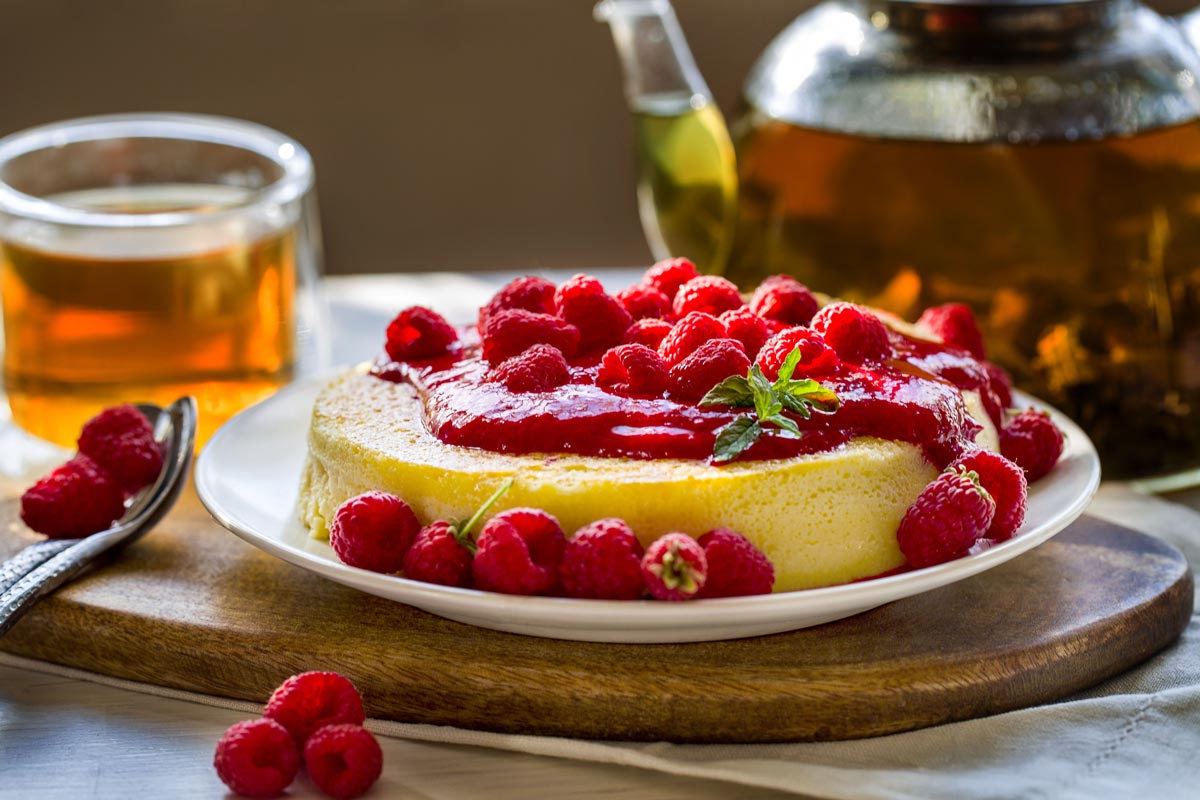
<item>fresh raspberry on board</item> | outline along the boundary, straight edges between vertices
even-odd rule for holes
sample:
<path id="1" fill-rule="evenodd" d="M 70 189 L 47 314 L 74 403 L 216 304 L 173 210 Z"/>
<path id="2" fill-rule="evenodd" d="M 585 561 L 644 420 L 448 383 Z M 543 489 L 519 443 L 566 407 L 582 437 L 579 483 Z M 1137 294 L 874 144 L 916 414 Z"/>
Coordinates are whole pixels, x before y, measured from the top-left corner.
<path id="1" fill-rule="evenodd" d="M 157 480 L 163 464 L 162 449 L 155 439 L 153 429 L 144 415 L 133 405 L 122 405 L 106 409 L 84 425 L 77 443 L 79 452 L 89 457 L 112 476 L 127 493 L 133 493 Z"/>
<path id="2" fill-rule="evenodd" d="M 518 309 L 539 313 L 554 314 L 554 298 L 556 287 L 552 282 L 543 278 L 531 276 L 524 276 L 512 280 L 499 290 L 479 311 L 478 326 L 481 331 L 491 316 L 503 310 Z"/>
<path id="3" fill-rule="evenodd" d="M 833 348 L 842 360 L 856 363 L 887 358 L 891 351 L 886 326 L 867 309 L 850 303 L 835 302 L 821 309 L 814 317 L 811 324 L 812 328 L 823 336 L 826 343 Z"/>
<path id="4" fill-rule="evenodd" d="M 1001 453 L 1024 470 L 1027 480 L 1031 483 L 1040 479 L 1051 471 L 1061 456 L 1064 448 L 1064 438 L 1062 433 L 1047 414 L 1031 408 L 1021 412 L 1008 421 L 1000 432 Z"/>
<path id="5" fill-rule="evenodd" d="M 221 781 L 233 792 L 244 797 L 265 798 L 278 796 L 292 783 L 299 769 L 300 757 L 296 743 L 286 729 L 276 721 L 269 719 L 257 719 L 236 723 L 225 732 L 218 742 L 214 756 L 213 764 Z"/>
<path id="6" fill-rule="evenodd" d="M 640 598 L 646 590 L 640 565 L 645 551 L 631 528 L 621 519 L 606 518 L 591 523 L 579 529 L 567 544 L 560 567 L 561 586 L 569 597 L 614 600 L 634 600 Z"/>
<path id="7" fill-rule="evenodd" d="M 428 359 L 444 355 L 458 339 L 457 330 L 439 314 L 425 307 L 415 306 L 402 310 L 387 327 L 385 349 L 390 359 L 399 362 Z"/>
<path id="8" fill-rule="evenodd" d="M 542 510 L 530 508 L 515 508 L 500 513 L 490 519 L 482 528 L 476 541 L 476 552 L 472 568 L 476 588 L 509 594 L 532 595 L 547 593 L 557 585 L 559 568 L 566 544 L 565 536 L 556 518 Z"/>
<path id="9" fill-rule="evenodd" d="M 980 484 L 992 497 L 996 505 L 996 509 L 992 524 L 983 537 L 997 541 L 1007 540 L 1020 528 L 1024 521 L 1027 501 L 1027 481 L 1023 470 L 1003 455 L 986 450 L 979 449 L 968 452 L 951 463 L 947 469 L 951 471 L 962 469 L 975 472 L 979 477 Z"/>
<path id="10" fill-rule="evenodd" d="M 311 671 L 289 677 L 272 694 L 262 715 L 277 722 L 288 730 L 297 745 L 302 745 L 317 730 L 326 725 L 346 723 L 360 725 L 366 720 L 361 696 L 351 681 L 340 674 L 329 672 Z"/>
<path id="11" fill-rule="evenodd" d="M 717 276 L 701 276 L 692 279 L 681 286 L 673 301 L 673 310 L 676 316 L 681 318 L 691 312 L 702 312 L 717 316 L 723 312 L 744 306 L 745 304 L 735 284 L 724 278 Z"/>
<path id="12" fill-rule="evenodd" d="M 578 328 L 557 316 L 518 309 L 510 309 L 497 312 L 489 317 L 487 324 L 481 332 L 483 358 L 490 364 L 495 365 L 521 353 L 536 344 L 548 344 L 554 346 L 568 359 L 574 357 L 579 350 L 580 332 Z"/>
<path id="13" fill-rule="evenodd" d="M 106 530 L 125 513 L 124 494 L 120 485 L 102 468 L 86 455 L 80 454 L 44 477 L 22 495 L 20 516 L 28 527 L 51 538 L 67 538 L 84 536 Z"/>
<path id="14" fill-rule="evenodd" d="M 696 350 L 701 344 L 712 339 L 727 338 L 725 327 L 715 316 L 702 312 L 691 312 L 678 321 L 661 342 L 658 349 L 669 367 L 674 366 Z"/>
<path id="15" fill-rule="evenodd" d="M 648 589 L 656 599 L 670 601 L 688 600 L 696 596 L 706 582 L 708 567 L 704 550 L 695 540 L 683 533 L 668 533 L 658 539 L 647 548 L 641 563 L 643 578 Z"/>
<path id="16" fill-rule="evenodd" d="M 698 272 L 693 262 L 686 258 L 673 258 L 658 262 L 649 268 L 643 276 L 642 284 L 656 289 L 673 301 L 681 286 L 694 278 L 698 277 Z"/>
<path id="17" fill-rule="evenodd" d="M 980 484 L 978 475 L 970 470 L 945 471 L 926 486 L 906 512 L 897 530 L 897 540 L 901 551 L 913 567 L 922 568 L 950 561 L 965 556 L 973 545 L 988 531 L 994 519 L 996 505 L 992 497 Z"/>
<path id="18" fill-rule="evenodd" d="M 395 573 L 402 568 L 404 556 L 421 527 L 411 507 L 397 496 L 380 491 L 369 491 L 347 500 L 338 507 L 329 526 L 329 543 L 342 562 L 351 566 L 382 573 Z"/>
<path id="19" fill-rule="evenodd" d="M 804 285 L 790 276 L 778 275 L 765 279 L 755 291 L 750 302 L 750 309 L 756 314 L 766 319 L 776 320 L 792 325 L 808 325 L 819 308 L 819 303 L 811 291 Z"/>
<path id="20" fill-rule="evenodd" d="M 1006 409 L 1013 406 L 1013 384 L 1011 376 L 1005 369 L 994 363 L 984 361 L 983 365 L 988 375 L 990 388 L 998 400 L 1001 406 Z"/>
<path id="21" fill-rule="evenodd" d="M 600 364 L 597 376 L 597 384 L 622 395 L 634 395 L 657 396 L 663 394 L 668 384 L 668 370 L 664 360 L 657 351 L 640 344 L 623 344 L 606 351 Z"/>
<path id="22" fill-rule="evenodd" d="M 976 359 L 985 360 L 985 347 L 981 331 L 973 314 L 969 307 L 961 303 L 950 303 L 925 309 L 917 324 L 927 328 L 942 339 L 945 344 L 967 351 Z"/>
<path id="23" fill-rule="evenodd" d="M 351 800 L 367 792 L 380 776 L 382 771 L 382 751 L 375 737 L 362 726 L 347 724 L 336 724 L 322 727 L 311 736 L 304 747 L 304 763 L 310 779 L 324 793 L 339 800 Z"/>
<path id="24" fill-rule="evenodd" d="M 578 328 L 580 332 L 580 352 L 588 352 L 602 350 L 622 342 L 626 331 L 633 322 L 629 312 L 614 298 L 606 293 L 598 279 L 579 273 L 571 278 L 558 288 L 555 297 L 555 305 L 558 315 Z"/>
<path id="25" fill-rule="evenodd" d="M 698 544 L 703 548 L 708 566 L 707 579 L 696 597 L 703 598 L 713 598 L 755 595 L 772 593 L 775 577 L 774 568 L 768 557 L 743 535 L 727 528 L 717 528 L 706 533 L 698 539 Z"/>
<path id="26" fill-rule="evenodd" d="M 503 361 L 489 372 L 487 380 L 502 383 L 512 392 L 545 392 L 566 384 L 570 381 L 570 371 L 568 363 L 562 352 L 552 345 L 544 344 L 537 344 L 517 355 Z"/>
<path id="27" fill-rule="evenodd" d="M 671 299 L 660 291 L 652 287 L 641 285 L 635 285 L 617 293 L 616 298 L 635 321 L 649 318 L 666 319 L 672 315 Z"/>
<path id="28" fill-rule="evenodd" d="M 733 375 L 746 375 L 752 363 L 746 355 L 741 342 L 735 339 L 723 338 L 710 340 L 702 344 L 690 355 L 671 368 L 669 376 L 672 397 L 691 403 L 698 402 L 718 383 Z"/>
<path id="29" fill-rule="evenodd" d="M 674 327 L 670 323 L 664 320 L 647 318 L 634 322 L 627 330 L 624 337 L 624 344 L 640 344 L 657 350 L 663 340 L 671 331 Z"/>
<path id="30" fill-rule="evenodd" d="M 793 374 L 797 378 L 829 374 L 841 364 L 836 352 L 828 345 L 820 334 L 808 328 L 793 327 L 776 334 L 767 341 L 758 353 L 755 361 L 766 377 L 773 381 L 777 378 L 779 370 L 792 351 L 799 347 L 801 353 L 801 358 Z"/>
<path id="31" fill-rule="evenodd" d="M 723 312 L 718 318 L 725 328 L 727 337 L 738 340 L 743 344 L 746 354 L 753 360 L 771 335 L 765 320 L 745 307 Z"/>
<path id="32" fill-rule="evenodd" d="M 448 586 L 465 587 L 469 585 L 471 577 L 472 544 L 458 530 L 452 523 L 439 520 L 421 529 L 404 557 L 403 568 L 405 577 L 414 580 Z"/>

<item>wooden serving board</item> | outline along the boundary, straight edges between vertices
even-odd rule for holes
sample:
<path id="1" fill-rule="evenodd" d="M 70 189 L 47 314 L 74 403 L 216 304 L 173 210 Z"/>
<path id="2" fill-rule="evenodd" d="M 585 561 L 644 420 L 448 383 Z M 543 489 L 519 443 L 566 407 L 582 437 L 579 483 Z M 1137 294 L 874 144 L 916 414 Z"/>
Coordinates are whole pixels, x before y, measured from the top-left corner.
<path id="1" fill-rule="evenodd" d="M 1158 539 L 1087 517 L 1037 549 L 982 575 L 842 621 L 791 633 L 728 642 L 664 645 L 589 644 L 526 637 L 470 627 L 334 584 L 253 549 L 212 522 L 189 490 L 163 525 L 118 558 L 49 597 L 0 641 L 0 650 L 127 679 L 261 702 L 286 676 L 309 669 L 337 670 L 360 686 L 370 716 L 488 730 L 604 739 L 745 742 L 845 739 L 886 734 L 1048 702 L 1090 686 L 1144 660 L 1179 637 L 1193 610 L 1193 577 L 1181 553 Z M 0 502 L 0 558 L 35 539 L 17 522 L 15 501 Z"/>

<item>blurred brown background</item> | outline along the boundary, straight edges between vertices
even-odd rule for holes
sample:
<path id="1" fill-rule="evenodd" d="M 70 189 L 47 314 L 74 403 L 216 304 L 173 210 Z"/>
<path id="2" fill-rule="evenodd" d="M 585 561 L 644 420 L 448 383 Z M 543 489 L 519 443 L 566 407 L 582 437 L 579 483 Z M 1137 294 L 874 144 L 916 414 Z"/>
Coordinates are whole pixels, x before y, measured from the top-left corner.
<path id="1" fill-rule="evenodd" d="M 650 260 L 636 216 L 632 154 L 618 68 L 607 28 L 591 20 L 592 0 L 47 0 L 5 0 L 1 6 L 7 37 L 0 54 L 0 135 L 55 119 L 119 111 L 183 111 L 222 114 L 260 122 L 290 134 L 307 146 L 315 158 L 329 273 L 633 265 Z M 675 0 L 675 5 L 698 62 L 723 109 L 736 110 L 741 81 L 760 51 L 793 17 L 813 3 L 802 0 Z M 1169 12 L 1191 7 L 1194 0 L 1161 0 L 1152 4 Z"/>

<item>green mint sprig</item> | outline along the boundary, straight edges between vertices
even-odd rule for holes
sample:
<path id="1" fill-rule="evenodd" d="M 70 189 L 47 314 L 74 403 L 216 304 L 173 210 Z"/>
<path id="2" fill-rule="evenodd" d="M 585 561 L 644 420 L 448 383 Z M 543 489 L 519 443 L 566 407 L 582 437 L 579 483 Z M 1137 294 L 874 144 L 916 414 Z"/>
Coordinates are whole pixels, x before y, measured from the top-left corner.
<path id="1" fill-rule="evenodd" d="M 837 395 L 829 388 L 812 379 L 793 380 L 793 375 L 803 356 L 799 347 L 791 351 L 780 368 L 777 380 L 772 384 L 756 364 L 751 366 L 746 376 L 731 376 L 715 386 L 701 400 L 699 406 L 720 405 L 753 408 L 756 414 L 737 418 L 719 431 L 714 444 L 713 461 L 726 462 L 736 458 L 754 444 L 770 425 L 796 436 L 802 435 L 796 422 L 782 413 L 786 409 L 808 420 L 814 412 L 826 414 L 835 412 L 841 404 Z"/>

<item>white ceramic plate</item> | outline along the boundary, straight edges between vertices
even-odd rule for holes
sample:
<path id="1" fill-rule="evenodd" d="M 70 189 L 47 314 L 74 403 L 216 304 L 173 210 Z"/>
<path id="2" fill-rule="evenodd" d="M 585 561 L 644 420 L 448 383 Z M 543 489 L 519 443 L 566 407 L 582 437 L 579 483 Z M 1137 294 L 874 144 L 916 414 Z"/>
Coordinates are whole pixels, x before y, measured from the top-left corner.
<path id="1" fill-rule="evenodd" d="M 315 379 L 294 385 L 237 415 L 215 434 L 197 460 L 195 478 L 200 498 L 215 519 L 242 539 L 286 561 L 343 584 L 461 622 L 497 630 L 552 638 L 603 642 L 656 643 L 722 640 L 788 631 L 840 619 L 975 575 L 1005 562 L 1049 539 L 1081 514 L 1099 485 L 1100 467 L 1095 449 L 1083 431 L 1060 413 L 1047 408 L 1066 435 L 1066 453 L 1053 472 L 1031 489 L 1025 526 L 1009 541 L 950 563 L 859 583 L 761 596 L 671 603 L 650 601 L 607 601 L 511 596 L 429 584 L 354 568 L 341 563 L 328 544 L 311 539 L 298 521 L 295 511 L 311 408 L 324 379 Z M 1023 395 L 1017 404 L 1047 407 Z"/>

